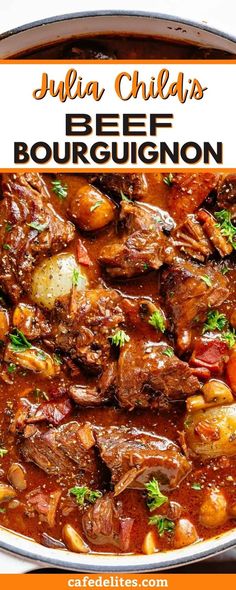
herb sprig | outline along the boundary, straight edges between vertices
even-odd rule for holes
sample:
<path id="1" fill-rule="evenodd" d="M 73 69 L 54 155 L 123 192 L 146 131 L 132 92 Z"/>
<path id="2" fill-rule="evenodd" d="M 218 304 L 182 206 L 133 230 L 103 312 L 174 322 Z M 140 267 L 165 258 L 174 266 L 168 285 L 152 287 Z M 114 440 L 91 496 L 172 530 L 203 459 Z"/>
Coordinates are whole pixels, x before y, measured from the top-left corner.
<path id="1" fill-rule="evenodd" d="M 123 347 L 127 341 L 128 343 L 130 339 L 130 338 L 128 334 L 123 330 L 118 330 L 110 337 L 112 344 L 113 344 L 118 347 Z"/>
<path id="2" fill-rule="evenodd" d="M 234 249 L 236 249 L 236 227 L 232 224 L 231 217 L 231 212 L 225 209 L 223 209 L 220 211 L 215 213 L 215 217 L 218 221 L 217 226 L 219 228 L 222 235 L 227 238 L 228 242 L 231 244 Z"/>
<path id="3" fill-rule="evenodd" d="M 17 352 L 23 352 L 33 347 L 29 341 L 28 341 L 23 332 L 15 328 L 15 332 L 9 335 L 10 341 L 11 342 L 10 346 L 12 351 Z"/>
<path id="4" fill-rule="evenodd" d="M 54 180 L 56 181 L 52 181 L 52 191 L 62 200 L 63 200 L 67 197 L 68 193 L 67 185 L 62 185 L 61 181 L 59 180 Z"/>
<path id="5" fill-rule="evenodd" d="M 173 175 L 174 174 L 170 173 L 168 175 L 163 178 L 163 182 L 168 186 L 170 186 L 168 187 L 172 186 L 173 182 Z"/>
<path id="6" fill-rule="evenodd" d="M 162 494 L 162 493 L 159 487 L 158 481 L 154 478 L 146 484 L 145 483 L 145 487 L 147 491 L 147 505 L 149 509 L 151 512 L 163 505 L 163 504 L 168 502 L 168 497 Z"/>
<path id="7" fill-rule="evenodd" d="M 226 318 L 225 314 L 221 313 L 217 310 L 210 310 L 207 315 L 207 319 L 203 326 L 203 334 L 209 331 L 213 331 L 216 330 L 221 331 L 227 326 L 228 322 L 227 318 Z"/>
<path id="8" fill-rule="evenodd" d="M 86 502 L 92 503 L 92 504 L 96 502 L 96 500 L 102 496 L 101 492 L 97 490 L 92 490 L 90 489 L 86 486 L 75 486 L 69 490 L 70 495 L 71 495 L 75 496 L 77 504 L 82 507 Z"/>
<path id="9" fill-rule="evenodd" d="M 8 450 L 4 448 L 0 448 L 0 458 L 3 458 L 8 452 Z"/>
<path id="10" fill-rule="evenodd" d="M 153 313 L 150 317 L 148 323 L 155 328 L 163 333 L 165 332 L 165 322 L 164 318 L 162 314 L 159 310 L 157 310 L 153 312 Z"/>
<path id="11" fill-rule="evenodd" d="M 173 533 L 174 527 L 175 529 L 175 524 L 173 521 L 166 517 L 159 515 L 154 515 L 156 516 L 152 516 L 149 520 L 149 524 L 152 525 L 156 526 L 158 533 L 160 537 L 164 535 L 164 533 Z"/>

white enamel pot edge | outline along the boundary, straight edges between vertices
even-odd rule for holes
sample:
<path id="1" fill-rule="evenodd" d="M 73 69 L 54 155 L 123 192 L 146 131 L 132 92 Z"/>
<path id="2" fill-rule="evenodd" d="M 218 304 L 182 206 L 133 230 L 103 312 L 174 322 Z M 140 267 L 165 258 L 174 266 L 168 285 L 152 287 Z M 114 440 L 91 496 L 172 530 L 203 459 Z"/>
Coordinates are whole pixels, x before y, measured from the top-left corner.
<path id="1" fill-rule="evenodd" d="M 235 547 L 236 543 L 236 529 L 205 541 L 200 541 L 192 545 L 177 550 L 157 553 L 150 555 L 123 555 L 101 554 L 78 554 L 58 549 L 52 549 L 41 545 L 32 540 L 7 530 L 0 527 L 0 546 L 5 552 L 16 559 L 16 564 L 15 569 L 19 572 L 23 573 L 37 568 L 50 567 L 68 570 L 74 572 L 88 572 L 92 573 L 121 572 L 121 573 L 132 572 L 138 573 L 143 572 L 163 571 L 193 563 L 209 557 L 213 557 L 226 550 Z"/>
<path id="2" fill-rule="evenodd" d="M 63 15 L 24 25 L 0 35 L 0 59 L 6 59 L 24 51 L 75 37 L 84 37 L 101 34 L 131 34 L 160 37 L 178 42 L 184 42 L 231 52 L 236 54 L 236 38 L 225 33 L 195 22 L 185 21 L 181 18 L 153 13 L 126 11 L 97 11 Z M 0 545 L 9 561 L 10 571 L 23 572 L 40 567 L 54 567 L 77 572 L 145 572 L 160 571 L 189 564 L 205 558 L 214 556 L 236 545 L 236 529 L 213 538 L 181 549 L 147 556 L 143 555 L 98 555 L 94 554 L 82 555 L 56 549 L 47 548 L 29 539 L 0 527 Z"/>
<path id="3" fill-rule="evenodd" d="M 182 19 L 175 16 L 141 11 L 111 11 L 106 10 L 102 11 L 73 13 L 61 15 L 42 20 L 29 23 L 8 31 L 0 35 L 0 59 L 5 59 L 24 51 L 75 37 L 103 34 L 115 34 L 119 33 L 151 36 L 155 36 L 174 41 L 195 44 L 199 46 L 216 48 L 225 51 L 236 53 L 236 38 L 224 31 L 217 30 L 204 24 Z"/>

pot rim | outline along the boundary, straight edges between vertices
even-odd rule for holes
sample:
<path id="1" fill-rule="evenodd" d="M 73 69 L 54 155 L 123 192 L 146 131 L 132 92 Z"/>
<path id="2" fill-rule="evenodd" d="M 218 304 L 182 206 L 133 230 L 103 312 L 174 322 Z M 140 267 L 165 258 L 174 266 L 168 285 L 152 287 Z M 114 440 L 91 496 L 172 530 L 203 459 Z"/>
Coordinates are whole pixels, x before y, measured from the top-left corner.
<path id="1" fill-rule="evenodd" d="M 40 27 L 40 26 L 52 24 L 69 20 L 99 17 L 134 17 L 161 20 L 166 20 L 174 23 L 178 23 L 208 32 L 217 36 L 236 43 L 236 36 L 227 33 L 204 23 L 169 14 L 150 11 L 128 10 L 97 10 L 95 11 L 86 11 L 67 13 L 33 21 L 12 29 L 0 34 L 0 41 L 28 30 Z"/>
<path id="2" fill-rule="evenodd" d="M 7 537 L 0 540 L 0 547 L 4 550 L 19 558 L 27 559 L 28 569 L 30 562 L 37 564 L 42 567 L 49 566 L 83 573 L 87 572 L 94 573 L 109 573 L 113 572 L 122 573 L 129 573 L 135 572 L 139 573 L 165 571 L 165 570 L 188 565 L 210 557 L 212 558 L 228 549 L 232 549 L 236 544 L 236 529 L 227 532 L 207 540 L 201 541 L 183 548 L 149 555 L 95 554 L 97 553 L 85 554 L 74 553 L 58 549 L 54 549 L 41 545 L 33 540 L 18 534 L 13 531 L 0 527 L 1 534 Z M 15 539 L 11 544 L 11 537 L 15 537 Z"/>

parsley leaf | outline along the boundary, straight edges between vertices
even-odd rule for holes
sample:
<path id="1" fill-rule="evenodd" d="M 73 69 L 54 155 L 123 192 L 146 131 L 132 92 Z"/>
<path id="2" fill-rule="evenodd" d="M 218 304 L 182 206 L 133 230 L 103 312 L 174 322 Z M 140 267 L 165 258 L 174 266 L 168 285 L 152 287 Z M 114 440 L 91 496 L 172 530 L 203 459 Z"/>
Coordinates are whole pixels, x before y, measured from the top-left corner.
<path id="1" fill-rule="evenodd" d="M 202 485 L 199 483 L 196 482 L 192 484 L 191 487 L 192 489 L 196 491 L 200 491 L 202 489 Z"/>
<path id="2" fill-rule="evenodd" d="M 68 193 L 67 189 L 67 185 L 62 185 L 61 181 L 57 180 L 53 181 L 52 182 L 52 191 L 62 200 L 63 200 L 67 197 Z"/>
<path id="3" fill-rule="evenodd" d="M 174 528 L 175 528 L 175 523 L 168 518 L 160 515 L 154 515 L 156 516 L 152 516 L 149 520 L 149 524 L 157 527 L 157 530 L 160 537 L 166 532 L 168 533 L 172 533 Z"/>
<path id="4" fill-rule="evenodd" d="M 163 182 L 168 186 L 172 186 L 173 182 L 173 175 L 174 174 L 170 173 L 168 175 L 163 178 Z"/>
<path id="5" fill-rule="evenodd" d="M 10 346 L 12 351 L 17 352 L 23 352 L 28 349 L 32 347 L 31 343 L 28 341 L 22 331 L 21 331 L 17 329 L 16 328 L 15 333 L 9 335 L 9 337 L 11 342 Z"/>
<path id="6" fill-rule="evenodd" d="M 92 212 L 96 210 L 103 202 L 102 200 L 99 200 L 95 202 L 94 205 L 93 204 L 90 208 L 90 212 Z"/>
<path id="7" fill-rule="evenodd" d="M 130 338 L 125 332 L 124 330 L 117 330 L 111 337 L 111 342 L 116 346 L 122 347 L 127 342 L 129 342 Z"/>
<path id="8" fill-rule="evenodd" d="M 231 219 L 231 212 L 225 209 L 223 209 L 220 211 L 215 213 L 215 218 L 218 220 L 217 227 L 219 227 L 222 235 L 227 238 L 227 239 L 234 249 L 236 249 L 236 227 L 232 224 Z"/>
<path id="9" fill-rule="evenodd" d="M 163 354 L 169 357 L 172 357 L 174 355 L 174 351 L 172 347 L 167 347 L 163 352 Z"/>
<path id="10" fill-rule="evenodd" d="M 147 505 L 149 509 L 151 512 L 163 505 L 164 503 L 168 502 L 168 497 L 161 493 L 158 482 L 154 477 L 151 481 L 144 485 L 147 491 Z"/>
<path id="11" fill-rule="evenodd" d="M 101 491 L 96 490 L 92 490 L 90 489 L 86 486 L 76 486 L 72 488 L 69 491 L 70 494 L 75 496 L 76 497 L 76 501 L 78 505 L 83 506 L 86 501 L 90 503 L 95 503 L 97 499 L 101 497 L 102 495 Z"/>
<path id="12" fill-rule="evenodd" d="M 2 508 L 1 506 L 0 510 L 0 514 L 1 512 L 2 514 L 6 512 L 6 508 Z"/>
<path id="13" fill-rule="evenodd" d="M 233 330 L 230 330 L 223 332 L 221 336 L 221 340 L 222 340 L 228 344 L 229 348 L 231 348 L 235 345 L 236 341 L 236 331 L 235 329 L 231 329 Z"/>
<path id="14" fill-rule="evenodd" d="M 27 223 L 27 226 L 39 232 L 39 233 L 43 232 L 48 226 L 49 224 L 50 223 L 46 222 L 43 224 L 38 223 L 37 221 L 34 221 L 30 223 Z"/>
<path id="15" fill-rule="evenodd" d="M 207 286 L 210 287 L 212 286 L 212 282 L 209 276 L 207 275 L 202 275 L 200 278 L 204 281 Z"/>
<path id="16" fill-rule="evenodd" d="M 75 269 L 77 268 L 73 269 L 72 278 L 72 284 L 75 288 L 76 287 L 79 285 L 80 280 L 85 280 L 84 274 L 80 273 L 79 269 Z"/>
<path id="17" fill-rule="evenodd" d="M 207 320 L 204 324 L 202 333 L 204 334 L 206 332 L 215 330 L 222 331 L 225 326 L 227 326 L 228 322 L 226 317 L 225 314 L 221 313 L 220 314 L 218 310 L 213 310 L 208 312 L 207 316 Z"/>
<path id="18" fill-rule="evenodd" d="M 222 265 L 224 266 L 220 267 L 220 269 L 219 269 L 222 275 L 223 275 L 227 274 L 230 270 L 230 268 L 226 265 Z"/>
<path id="19" fill-rule="evenodd" d="M 12 373 L 15 372 L 16 368 L 17 368 L 16 365 L 17 364 L 11 363 L 9 364 L 7 369 L 8 373 Z"/>
<path id="20" fill-rule="evenodd" d="M 0 458 L 3 458 L 8 452 L 9 451 L 3 448 L 0 448 Z"/>
<path id="21" fill-rule="evenodd" d="M 154 327 L 154 328 L 159 329 L 163 334 L 165 331 L 165 321 L 162 313 L 158 310 L 154 312 L 153 313 L 150 317 L 148 323 Z"/>

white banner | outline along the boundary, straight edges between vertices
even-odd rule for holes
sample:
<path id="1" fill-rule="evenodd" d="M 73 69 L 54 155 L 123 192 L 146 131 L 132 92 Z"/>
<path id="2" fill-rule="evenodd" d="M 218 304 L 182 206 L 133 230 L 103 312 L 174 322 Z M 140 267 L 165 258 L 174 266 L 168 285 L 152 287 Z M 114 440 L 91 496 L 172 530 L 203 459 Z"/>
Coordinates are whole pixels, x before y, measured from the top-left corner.
<path id="1" fill-rule="evenodd" d="M 84 63 L 0 62 L 0 127 L 1 131 L 0 152 L 0 169 L 25 168 L 47 170 L 82 170 L 141 169 L 150 170 L 163 169 L 212 168 L 232 169 L 236 167 L 235 146 L 236 117 L 235 113 L 236 79 L 236 64 L 232 62 L 216 63 L 141 63 L 101 62 Z"/>

